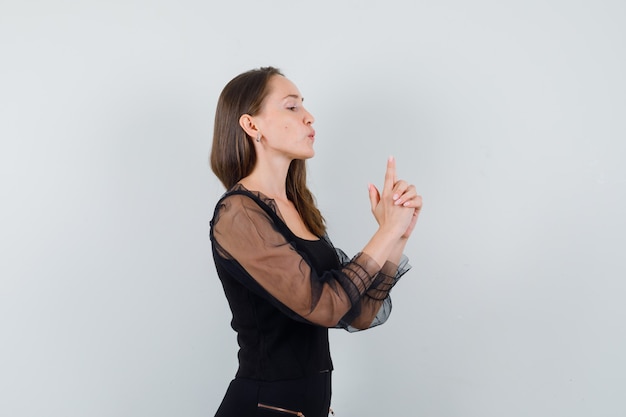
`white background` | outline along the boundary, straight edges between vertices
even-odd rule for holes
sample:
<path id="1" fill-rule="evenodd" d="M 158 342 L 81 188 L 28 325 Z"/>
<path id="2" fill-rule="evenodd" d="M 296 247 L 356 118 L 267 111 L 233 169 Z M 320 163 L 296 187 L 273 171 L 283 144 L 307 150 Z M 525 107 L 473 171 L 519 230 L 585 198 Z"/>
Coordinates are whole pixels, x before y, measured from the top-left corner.
<path id="1" fill-rule="evenodd" d="M 335 365 L 333 407 L 339 416 L 552 416 L 626 416 L 625 246 L 626 168 L 626 5 L 622 0 L 542 1 L 237 1 L 0 1 L 0 416 L 73 416 L 213 416 L 236 367 L 236 336 L 229 327 L 230 314 L 210 256 L 207 226 L 215 201 L 223 191 L 207 164 L 218 92 L 236 74 L 263 65 L 279 66 L 298 86 L 317 122 L 316 156 L 309 164 L 309 178 L 335 244 L 352 254 L 361 249 L 375 229 L 367 198 L 367 182 L 381 184 L 387 155 L 397 156 L 400 176 L 416 184 L 426 204 L 407 252 L 414 268 L 394 290 L 394 313 L 386 325 L 357 335 L 333 330 L 331 343 Z"/>

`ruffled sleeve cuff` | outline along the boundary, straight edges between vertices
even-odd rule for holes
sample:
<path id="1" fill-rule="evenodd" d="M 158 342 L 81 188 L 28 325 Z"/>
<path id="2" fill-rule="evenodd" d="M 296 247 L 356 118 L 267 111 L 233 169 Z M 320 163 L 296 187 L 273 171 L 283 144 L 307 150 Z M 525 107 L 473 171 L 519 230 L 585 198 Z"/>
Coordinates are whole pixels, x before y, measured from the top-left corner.
<path id="1" fill-rule="evenodd" d="M 392 306 L 390 291 L 400 279 L 411 267 L 408 262 L 408 258 L 403 255 L 397 265 L 391 262 L 386 262 L 383 266 L 376 274 L 369 288 L 363 295 L 360 301 L 354 304 L 352 308 L 339 322 L 339 326 L 350 332 L 355 332 L 371 328 L 385 323 L 391 314 Z"/>
<path id="2" fill-rule="evenodd" d="M 371 286 L 365 294 L 365 296 L 371 299 L 381 301 L 388 297 L 390 291 L 400 279 L 411 267 L 408 263 L 408 259 L 404 254 L 398 264 L 398 265 L 388 261 L 385 263 L 375 278 Z"/>

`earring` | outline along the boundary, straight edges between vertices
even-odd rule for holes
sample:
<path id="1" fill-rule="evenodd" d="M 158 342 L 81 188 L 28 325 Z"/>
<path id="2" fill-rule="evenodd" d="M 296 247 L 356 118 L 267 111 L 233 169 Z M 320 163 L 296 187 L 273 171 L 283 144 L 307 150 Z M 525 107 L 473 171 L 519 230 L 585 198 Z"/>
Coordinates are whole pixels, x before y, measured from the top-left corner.
<path id="1" fill-rule="evenodd" d="M 256 142 L 260 142 L 261 140 L 261 136 L 260 132 L 257 133 Z"/>

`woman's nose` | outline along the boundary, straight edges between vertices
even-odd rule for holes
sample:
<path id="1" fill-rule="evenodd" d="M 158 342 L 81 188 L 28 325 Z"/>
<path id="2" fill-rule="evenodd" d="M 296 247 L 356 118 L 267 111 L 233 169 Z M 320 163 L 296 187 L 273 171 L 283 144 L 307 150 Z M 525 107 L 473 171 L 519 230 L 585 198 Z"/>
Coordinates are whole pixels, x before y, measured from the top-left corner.
<path id="1" fill-rule="evenodd" d="M 315 119 L 311 113 L 306 110 L 305 109 L 306 114 L 305 115 L 305 122 L 306 124 L 310 124 L 314 123 Z"/>

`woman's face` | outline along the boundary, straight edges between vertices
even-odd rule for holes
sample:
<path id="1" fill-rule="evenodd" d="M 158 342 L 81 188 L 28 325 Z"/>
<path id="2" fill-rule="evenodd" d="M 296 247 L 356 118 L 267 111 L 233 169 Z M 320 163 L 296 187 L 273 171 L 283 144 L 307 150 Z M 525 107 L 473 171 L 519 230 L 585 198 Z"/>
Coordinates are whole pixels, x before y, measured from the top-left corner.
<path id="1" fill-rule="evenodd" d="M 261 132 L 264 149 L 270 153 L 281 154 L 291 159 L 307 159 L 314 156 L 313 144 L 315 139 L 315 131 L 312 126 L 315 118 L 303 107 L 303 99 L 295 85 L 285 77 L 278 75 L 273 75 L 268 82 L 269 93 L 265 98 L 260 111 L 254 118 L 257 129 Z"/>

